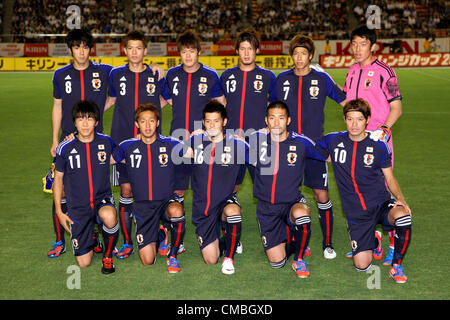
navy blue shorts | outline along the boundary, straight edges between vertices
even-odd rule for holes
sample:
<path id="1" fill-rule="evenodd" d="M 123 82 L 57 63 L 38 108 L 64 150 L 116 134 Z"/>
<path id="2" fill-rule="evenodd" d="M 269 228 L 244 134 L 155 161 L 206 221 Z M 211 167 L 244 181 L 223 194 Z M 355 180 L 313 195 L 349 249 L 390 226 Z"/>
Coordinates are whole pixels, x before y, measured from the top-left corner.
<path id="1" fill-rule="evenodd" d="M 374 236 L 377 224 L 381 224 L 384 230 L 393 230 L 394 226 L 389 223 L 388 217 L 389 211 L 393 208 L 395 201 L 393 198 L 373 208 L 366 211 L 368 212 L 362 214 L 358 214 L 354 216 L 350 215 L 347 215 L 347 226 L 349 230 L 350 241 L 353 255 L 363 251 L 372 250 L 375 248 L 375 243 Z"/>
<path id="2" fill-rule="evenodd" d="M 208 216 L 205 215 L 203 211 L 195 208 L 195 205 L 193 206 L 192 219 L 196 225 L 196 232 L 200 249 L 202 249 L 211 243 L 220 238 L 222 223 L 221 217 L 224 209 L 227 205 L 231 204 L 235 204 L 241 207 L 235 194 L 232 194 L 229 196 L 217 206 L 208 210 Z"/>
<path id="3" fill-rule="evenodd" d="M 112 169 L 113 175 L 113 181 L 112 185 L 115 186 L 121 185 L 125 183 L 130 183 L 128 176 L 127 168 L 125 163 L 118 163 L 113 166 L 113 171 Z"/>
<path id="4" fill-rule="evenodd" d="M 304 185 L 312 189 L 328 190 L 328 169 L 327 162 L 308 158 L 306 158 L 305 164 L 304 181 Z"/>
<path id="5" fill-rule="evenodd" d="M 113 196 L 111 195 L 105 197 L 100 201 L 96 201 L 94 205 L 94 210 L 90 207 L 84 208 L 69 209 L 68 215 L 74 223 L 70 226 L 71 230 L 71 238 L 73 250 L 75 256 L 80 256 L 85 254 L 92 250 L 96 244 L 94 238 L 94 229 L 95 223 L 100 224 L 101 223 L 98 217 L 98 211 L 104 206 L 112 206 L 117 210 Z"/>
<path id="6" fill-rule="evenodd" d="M 163 223 L 167 225 L 170 222 L 165 214 L 168 206 L 175 201 L 179 202 L 177 197 L 174 194 L 171 198 L 163 200 L 145 201 L 135 201 L 133 205 L 133 214 L 136 225 L 136 239 L 139 250 L 149 244 L 158 241 L 159 220 L 163 220 Z"/>
<path id="7" fill-rule="evenodd" d="M 257 215 L 260 231 L 262 241 L 265 251 L 287 241 L 288 228 L 295 226 L 290 220 L 290 212 L 293 205 L 297 203 L 302 203 L 306 204 L 306 200 L 303 196 L 293 203 L 271 204 L 271 203 L 259 200 L 257 206 L 256 215 Z"/>
<path id="8" fill-rule="evenodd" d="M 177 190 L 185 190 L 189 189 L 189 184 L 192 174 L 192 165 L 190 164 L 183 164 L 185 163 L 178 165 L 175 166 L 175 182 L 174 189 Z"/>

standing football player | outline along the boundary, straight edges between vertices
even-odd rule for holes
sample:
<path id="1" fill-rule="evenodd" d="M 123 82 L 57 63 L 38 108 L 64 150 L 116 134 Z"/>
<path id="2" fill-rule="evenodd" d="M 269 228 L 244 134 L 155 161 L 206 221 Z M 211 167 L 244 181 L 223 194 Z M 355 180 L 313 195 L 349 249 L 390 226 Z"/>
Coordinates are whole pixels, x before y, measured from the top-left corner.
<path id="1" fill-rule="evenodd" d="M 203 64 L 198 61 L 201 50 L 200 38 L 192 30 L 188 30 L 179 35 L 177 42 L 177 47 L 181 60 L 181 64 L 168 70 L 166 77 L 166 89 L 163 93 L 163 97 L 172 105 L 172 120 L 170 128 L 170 135 L 177 139 L 187 140 L 192 132 L 197 129 L 201 129 L 202 111 L 205 105 L 212 99 L 216 99 L 225 106 L 226 102 L 219 77 L 215 70 Z M 184 197 L 185 191 L 189 186 L 189 182 L 191 174 L 191 166 L 187 165 L 181 165 L 176 167 L 176 189 L 175 193 L 180 197 Z"/>
<path id="2" fill-rule="evenodd" d="M 405 200 L 393 172 L 390 146 L 384 141 L 371 139 L 370 134 L 366 129 L 371 117 L 371 110 L 369 104 L 364 100 L 360 98 L 346 102 L 343 110 L 347 131 L 328 134 L 317 143 L 317 147 L 326 150 L 326 155 L 330 156 L 346 219 L 350 235 L 354 267 L 359 271 L 366 271 L 370 268 L 372 261 L 373 249 L 380 246 L 380 239 L 374 238 L 375 229 L 377 224 L 381 224 L 385 230 L 395 230 L 394 250 L 390 270 L 390 276 L 398 283 L 403 283 L 407 281 L 401 264 L 411 240 L 411 211 Z"/>
<path id="3" fill-rule="evenodd" d="M 233 129 L 235 133 L 244 137 L 248 138 L 253 132 L 265 127 L 265 122 L 264 118 L 265 110 L 269 102 L 269 98 L 275 86 L 275 81 L 276 77 L 272 71 L 262 68 L 256 64 L 256 57 L 259 50 L 259 40 L 255 32 L 251 31 L 244 31 L 239 34 L 235 43 L 235 50 L 239 57 L 239 65 L 224 71 L 221 76 L 221 80 L 224 87 L 225 96 L 227 101 L 227 110 L 229 118 L 227 128 Z M 237 185 L 241 184 L 245 174 L 245 166 L 238 176 Z M 254 168 L 247 165 L 252 181 L 254 177 Z"/>
<path id="4" fill-rule="evenodd" d="M 115 104 L 112 122 L 111 132 L 111 136 L 116 143 L 135 137 L 138 133 L 138 128 L 135 123 L 134 118 L 135 111 L 141 103 L 149 102 L 156 106 L 159 112 L 167 104 L 161 95 L 165 82 L 163 77 L 165 72 L 157 65 L 146 65 L 143 61 L 148 51 L 147 46 L 147 40 L 144 34 L 138 31 L 131 31 L 123 38 L 124 50 L 128 60 L 127 64 L 112 69 L 110 74 L 111 94 L 110 103 L 109 107 Z M 133 252 L 133 242 L 131 238 L 132 222 L 132 214 L 133 192 L 127 174 L 126 166 L 122 163 L 118 163 L 113 168 L 113 185 L 120 184 L 120 191 L 119 210 L 121 231 L 124 239 L 124 243 L 116 254 L 119 259 L 124 259 L 130 256 Z M 116 180 L 118 174 L 118 184 Z"/>
<path id="5" fill-rule="evenodd" d="M 324 109 L 327 96 L 339 104 L 343 104 L 345 95 L 327 73 L 312 69 L 310 65 L 315 52 L 314 42 L 308 37 L 297 35 L 290 41 L 289 51 L 294 63 L 294 68 L 279 74 L 276 81 L 276 89 L 271 97 L 272 101 L 280 100 L 286 103 L 290 109 L 291 121 L 288 129 L 304 135 L 315 141 L 323 137 L 324 123 Z M 333 209 L 328 193 L 328 167 L 326 162 L 313 159 L 306 159 L 305 168 L 305 177 L 304 185 L 312 189 L 318 207 L 319 219 L 323 237 L 323 254 L 326 259 L 335 259 L 336 253 L 332 245 L 333 219 Z"/>
<path id="6" fill-rule="evenodd" d="M 57 145 L 68 135 L 74 133 L 76 129 L 72 119 L 72 109 L 75 104 L 83 100 L 90 100 L 100 107 L 98 120 L 98 124 L 95 128 L 96 132 L 103 132 L 103 113 L 106 102 L 109 85 L 109 73 L 113 66 L 94 62 L 89 59 L 90 52 L 94 45 L 94 40 L 90 32 L 86 29 L 76 29 L 69 32 L 65 39 L 70 53 L 73 59 L 72 63 L 56 70 L 53 76 L 53 98 L 52 121 L 52 143 L 50 151 L 51 155 L 55 158 Z M 65 252 L 65 239 L 63 226 L 58 222 L 55 212 L 55 205 L 53 202 L 52 211 L 52 216 L 56 239 L 53 243 L 52 248 L 48 253 L 48 257 L 56 258 Z M 66 199 L 63 191 L 62 204 L 62 211 L 67 213 L 67 206 Z M 102 250 L 100 241 L 97 243 L 96 252 L 101 252 Z"/>
<path id="7" fill-rule="evenodd" d="M 95 244 L 94 233 L 94 226 L 96 221 L 101 225 L 105 246 L 102 262 L 102 273 L 107 274 L 113 273 L 115 269 L 112 257 L 112 253 L 118 238 L 119 229 L 116 217 L 117 213 L 111 189 L 110 178 L 110 157 L 116 145 L 111 138 L 95 131 L 100 119 L 100 111 L 94 102 L 88 101 L 81 101 L 74 106 L 72 111 L 73 121 L 77 131 L 74 139 L 61 142 L 56 149 L 55 176 L 53 191 L 56 215 L 61 224 L 71 235 L 72 247 L 79 267 L 86 267 L 91 264 L 93 255 L 93 248 Z M 67 214 L 63 212 L 61 202 L 63 195 L 63 178 L 64 180 L 68 209 Z"/>
<path id="8" fill-rule="evenodd" d="M 372 137 L 384 141 L 388 143 L 392 152 L 392 167 L 394 164 L 394 155 L 393 140 L 391 134 L 391 129 L 401 116 L 402 112 L 402 96 L 399 89 L 398 79 L 396 74 L 393 69 L 383 62 L 377 59 L 373 54 L 376 48 L 377 35 L 375 29 L 369 29 L 365 24 L 353 30 L 350 37 L 351 47 L 356 63 L 351 66 L 348 71 L 344 88 L 347 101 L 361 98 L 367 101 L 371 107 L 371 117 L 366 130 L 374 131 Z M 394 232 L 389 232 L 390 242 L 389 251 L 383 263 L 385 265 L 390 265 L 392 260 L 394 248 Z M 382 252 L 377 255 L 377 259 L 382 259 Z"/>
<path id="9" fill-rule="evenodd" d="M 156 258 L 156 252 L 167 257 L 168 272 L 173 273 L 180 272 L 180 265 L 176 258 L 185 233 L 185 224 L 184 209 L 174 192 L 174 162 L 172 158 L 177 152 L 173 149 L 181 143 L 177 140 L 160 135 L 157 131 L 160 121 L 160 114 L 157 107 L 149 103 L 139 105 L 135 113 L 135 122 L 140 131 L 140 139 L 132 138 L 121 142 L 113 156 L 115 162 L 125 162 L 134 197 L 133 213 L 136 223 L 136 238 L 141 262 L 145 265 L 155 264 Z M 158 229 L 159 223 L 161 219 L 171 228 L 171 247 L 169 253 L 158 243 L 166 240 L 160 238 L 160 231 L 162 227 Z M 183 148 L 179 147 L 178 157 L 183 157 Z"/>

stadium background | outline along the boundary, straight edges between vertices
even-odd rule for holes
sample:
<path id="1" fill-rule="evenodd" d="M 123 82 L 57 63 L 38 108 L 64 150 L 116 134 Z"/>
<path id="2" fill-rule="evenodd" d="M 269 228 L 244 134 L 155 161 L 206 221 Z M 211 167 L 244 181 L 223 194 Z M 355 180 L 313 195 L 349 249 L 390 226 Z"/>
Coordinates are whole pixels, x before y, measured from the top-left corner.
<path id="1" fill-rule="evenodd" d="M 251 25 L 258 31 L 263 42 L 258 64 L 278 72 L 291 66 L 285 43 L 296 33 L 305 33 L 315 40 L 317 51 L 313 61 L 322 65 L 340 85 L 344 85 L 346 69 L 352 62 L 348 44 L 348 33 L 356 24 L 366 22 L 365 15 L 368 5 L 362 1 L 345 0 L 325 1 L 266 1 L 262 0 L 202 1 L 59 1 L 7 0 L 0 3 L 0 72 L 0 156 L 2 160 L 0 186 L 0 247 L 0 265 L 1 299 L 286 299 L 449 299 L 449 257 L 445 233 L 450 228 L 445 194 L 449 194 L 448 160 L 450 156 L 447 123 L 449 119 L 449 43 L 448 6 L 445 1 L 371 1 L 381 9 L 378 56 L 396 69 L 402 93 L 404 113 L 393 129 L 396 149 L 396 176 L 413 211 L 413 238 L 405 263 L 405 270 L 410 279 L 406 285 L 398 286 L 387 278 L 387 269 L 376 263 L 381 269 L 379 290 L 370 290 L 368 281 L 370 274 L 357 274 L 343 255 L 349 250 L 348 237 L 333 174 L 330 169 L 330 195 L 335 207 L 335 229 L 334 242 L 338 257 L 332 261 L 324 261 L 320 247 L 321 235 L 317 219 L 317 210 L 312 204 L 312 256 L 307 259 L 313 276 L 305 281 L 295 280 L 289 265 L 281 270 L 271 270 L 264 255 L 254 214 L 256 205 L 251 193 L 251 182 L 247 176 L 239 196 L 245 210 L 243 229 L 244 254 L 236 258 L 237 273 L 232 277 L 222 277 L 219 266 L 205 266 L 201 260 L 195 237 L 193 224 L 188 224 L 185 242 L 189 252 L 179 257 L 183 272 L 173 277 L 167 274 L 164 259 L 159 259 L 155 266 L 144 269 L 135 253 L 129 260 L 116 262 L 117 271 L 110 280 L 100 274 L 100 257 L 95 258 L 91 267 L 81 271 L 81 290 L 72 290 L 67 287 L 68 267 L 75 264 L 71 251 L 57 259 L 49 260 L 45 254 L 53 237 L 50 216 L 51 196 L 42 192 L 41 179 L 51 161 L 49 153 L 51 134 L 51 71 L 70 62 L 63 36 L 68 30 L 66 9 L 71 4 L 77 4 L 81 10 L 81 25 L 89 27 L 97 36 L 94 60 L 117 66 L 127 61 L 121 54 L 120 38 L 131 28 L 145 31 L 151 41 L 146 63 L 158 62 L 166 69 L 179 63 L 172 46 L 177 34 L 190 26 L 203 38 L 203 53 L 200 61 L 220 71 L 239 62 L 233 51 L 233 39 L 240 30 Z M 327 101 L 325 132 L 343 130 L 340 108 Z M 105 114 L 105 132 L 109 133 L 112 111 Z M 187 192 L 186 213 L 189 219 L 192 193 Z M 311 191 L 304 189 L 308 202 L 314 203 Z M 166 119 L 171 117 L 170 105 L 162 113 Z M 326 39 L 331 44 L 331 52 L 325 52 Z M 110 289 L 106 293 L 99 289 L 104 286 Z M 162 133 L 169 132 L 166 124 Z M 117 187 L 114 191 L 118 200 Z"/>

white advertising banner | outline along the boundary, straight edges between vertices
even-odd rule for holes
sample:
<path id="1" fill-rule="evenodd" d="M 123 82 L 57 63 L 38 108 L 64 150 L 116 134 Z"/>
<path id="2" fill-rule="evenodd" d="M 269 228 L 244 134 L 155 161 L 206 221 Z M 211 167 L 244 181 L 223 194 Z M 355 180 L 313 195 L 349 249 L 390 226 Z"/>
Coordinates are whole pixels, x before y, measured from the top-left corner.
<path id="1" fill-rule="evenodd" d="M 24 56 L 24 44 L 22 43 L 0 43 L 0 56 L 3 57 L 20 57 Z"/>

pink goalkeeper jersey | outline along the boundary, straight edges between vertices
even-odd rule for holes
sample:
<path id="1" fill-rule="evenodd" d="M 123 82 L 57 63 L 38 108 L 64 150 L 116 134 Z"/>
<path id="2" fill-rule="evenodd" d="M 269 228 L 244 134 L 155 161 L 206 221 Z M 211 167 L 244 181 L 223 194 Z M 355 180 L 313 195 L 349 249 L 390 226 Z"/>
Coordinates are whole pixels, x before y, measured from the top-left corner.
<path id="1" fill-rule="evenodd" d="M 347 74 L 344 90 L 346 94 L 346 101 L 361 98 L 367 101 L 371 108 L 371 118 L 366 130 L 374 130 L 384 123 L 390 111 L 390 102 L 403 99 L 399 90 L 398 79 L 393 69 L 376 58 L 371 64 L 362 67 L 357 63 L 351 66 Z"/>

